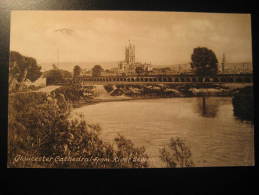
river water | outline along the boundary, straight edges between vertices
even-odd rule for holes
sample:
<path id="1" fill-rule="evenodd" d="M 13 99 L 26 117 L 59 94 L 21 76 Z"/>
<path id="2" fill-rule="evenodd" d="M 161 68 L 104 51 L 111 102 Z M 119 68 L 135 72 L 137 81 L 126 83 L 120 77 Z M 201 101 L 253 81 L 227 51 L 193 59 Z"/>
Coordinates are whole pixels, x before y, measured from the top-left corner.
<path id="1" fill-rule="evenodd" d="M 192 154 L 192 159 L 197 167 L 212 166 L 249 166 L 254 165 L 254 127 L 252 123 L 239 120 L 234 117 L 231 98 L 227 97 L 209 97 L 205 98 L 195 97 L 190 98 L 170 98 L 108 102 L 104 102 L 92 105 L 89 105 L 74 109 L 73 114 L 78 113 L 83 113 L 87 121 L 93 123 L 98 123 L 102 128 L 101 137 L 107 142 L 111 142 L 118 133 L 132 140 L 138 146 L 144 146 L 150 158 L 149 160 L 151 167 L 163 167 L 164 165 L 159 158 L 159 150 L 168 143 L 171 137 L 179 137 L 184 139 L 191 150 Z"/>

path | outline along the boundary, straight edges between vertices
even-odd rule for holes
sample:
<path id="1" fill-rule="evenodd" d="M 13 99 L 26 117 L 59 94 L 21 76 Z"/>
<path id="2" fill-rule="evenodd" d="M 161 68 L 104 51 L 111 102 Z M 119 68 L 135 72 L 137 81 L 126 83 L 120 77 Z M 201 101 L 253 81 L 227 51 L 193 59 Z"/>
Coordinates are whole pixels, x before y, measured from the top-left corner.
<path id="1" fill-rule="evenodd" d="M 51 86 L 47 86 L 43 88 L 41 88 L 35 91 L 40 92 L 44 92 L 49 93 L 54 90 L 62 86 L 53 85 Z"/>

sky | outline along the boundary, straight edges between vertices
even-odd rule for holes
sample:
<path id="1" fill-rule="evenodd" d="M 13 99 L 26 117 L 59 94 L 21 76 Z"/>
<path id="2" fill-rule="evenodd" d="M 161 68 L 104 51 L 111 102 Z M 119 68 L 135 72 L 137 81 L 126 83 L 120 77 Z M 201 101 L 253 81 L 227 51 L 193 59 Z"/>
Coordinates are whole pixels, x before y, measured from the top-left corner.
<path id="1" fill-rule="evenodd" d="M 250 14 L 232 14 L 228 13 L 220 14 L 213 13 L 177 12 L 123 11 L 26 11 L 12 11 L 11 18 L 10 50 L 18 51 L 23 55 L 34 57 L 37 61 L 44 69 L 48 69 L 47 64 L 57 63 L 58 60 L 61 66 L 67 63 L 76 64 L 99 63 L 112 62 L 115 67 L 117 62 L 124 60 L 124 50 L 129 40 L 136 46 L 136 60 L 140 62 L 150 62 L 154 65 L 169 65 L 187 63 L 191 62 L 191 55 L 195 47 L 207 47 L 215 52 L 220 62 L 224 52 L 227 62 L 252 62 L 251 19 Z M 65 69 L 71 69 L 71 67 L 61 67 Z"/>

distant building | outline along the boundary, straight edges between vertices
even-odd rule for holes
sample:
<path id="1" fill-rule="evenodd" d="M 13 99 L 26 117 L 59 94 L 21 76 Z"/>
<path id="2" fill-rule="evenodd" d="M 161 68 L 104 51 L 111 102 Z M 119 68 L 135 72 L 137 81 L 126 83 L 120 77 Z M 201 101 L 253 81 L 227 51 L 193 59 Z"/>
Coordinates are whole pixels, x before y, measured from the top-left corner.
<path id="1" fill-rule="evenodd" d="M 224 66 L 224 71 L 220 73 L 227 74 L 233 74 L 248 73 L 252 73 L 253 71 L 253 64 L 250 62 L 246 62 L 232 63 L 228 62 L 230 63 L 225 63 Z"/>
<path id="2" fill-rule="evenodd" d="M 221 64 L 218 68 L 218 72 L 221 74 L 233 74 L 248 73 L 252 73 L 253 71 L 253 64 L 250 62 L 239 62 L 235 63 L 231 62 L 227 62 L 226 57 L 226 56 L 223 52 L 223 56 L 222 59 Z"/>
<path id="3" fill-rule="evenodd" d="M 152 71 L 152 68 L 151 63 L 144 63 L 136 62 L 135 57 L 135 45 L 134 45 L 129 42 L 129 44 L 125 49 L 125 60 L 119 63 L 118 66 L 118 72 L 119 74 L 123 74 L 130 75 L 138 73 L 136 71 L 137 67 L 139 67 L 143 69 L 144 73 L 146 73 Z"/>

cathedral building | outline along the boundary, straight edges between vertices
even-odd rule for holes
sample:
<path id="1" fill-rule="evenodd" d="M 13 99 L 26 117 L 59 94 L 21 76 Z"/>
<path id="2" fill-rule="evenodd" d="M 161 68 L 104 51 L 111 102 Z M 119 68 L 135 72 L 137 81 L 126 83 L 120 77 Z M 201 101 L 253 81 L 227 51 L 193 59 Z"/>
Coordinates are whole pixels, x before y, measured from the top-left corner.
<path id="1" fill-rule="evenodd" d="M 124 61 L 120 62 L 118 66 L 118 73 L 120 74 L 133 75 L 139 73 L 136 71 L 139 67 L 139 69 L 143 70 L 143 73 L 147 73 L 151 71 L 152 69 L 151 63 L 144 63 L 136 62 L 135 55 L 135 45 L 131 44 L 130 40 L 129 42 L 129 44 L 125 49 L 125 57 Z"/>

